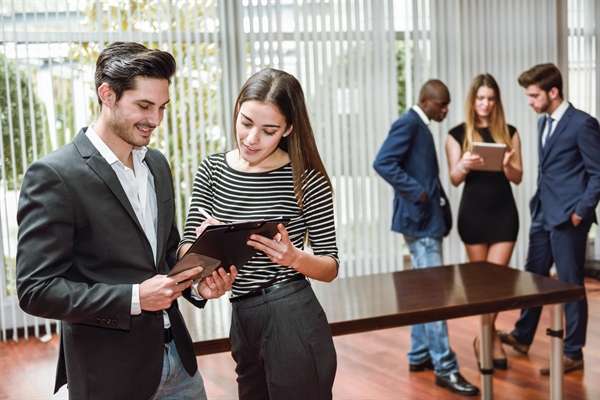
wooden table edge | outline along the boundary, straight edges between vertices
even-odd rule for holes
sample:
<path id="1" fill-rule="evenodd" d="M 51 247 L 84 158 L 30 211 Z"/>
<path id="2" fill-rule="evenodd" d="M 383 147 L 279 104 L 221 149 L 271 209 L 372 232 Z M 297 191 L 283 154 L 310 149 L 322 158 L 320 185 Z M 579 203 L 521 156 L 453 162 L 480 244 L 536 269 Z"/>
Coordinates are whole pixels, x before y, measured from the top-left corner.
<path id="1" fill-rule="evenodd" d="M 527 296 L 520 299 L 516 308 L 514 299 L 496 300 L 474 305 L 470 311 L 464 311 L 440 310 L 440 317 L 445 320 L 484 314 L 553 304 L 580 300 L 585 296 L 585 290 L 582 286 L 560 292 L 560 299 L 556 301 L 557 293 L 549 293 L 545 295 Z M 432 319 L 418 317 L 419 311 L 401 315 L 392 314 L 369 318 L 334 322 L 329 323 L 333 336 L 338 336 L 410 325 L 428 322 Z M 231 351 L 231 346 L 228 338 L 218 338 L 194 342 L 194 348 L 196 356 L 206 355 Z"/>

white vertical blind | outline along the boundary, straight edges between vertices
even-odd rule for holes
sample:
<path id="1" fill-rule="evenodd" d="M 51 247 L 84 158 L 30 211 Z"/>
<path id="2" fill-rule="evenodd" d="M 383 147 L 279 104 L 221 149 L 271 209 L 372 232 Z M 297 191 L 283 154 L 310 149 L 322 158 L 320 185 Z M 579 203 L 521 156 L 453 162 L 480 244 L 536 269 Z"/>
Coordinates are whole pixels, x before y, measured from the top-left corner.
<path id="1" fill-rule="evenodd" d="M 597 118 L 600 118 L 600 102 L 598 98 L 600 94 L 600 68 L 597 67 L 600 50 L 600 5 L 598 1 L 588 0 L 568 0 L 568 65 L 569 69 L 568 80 L 569 84 L 566 92 L 568 100 L 576 107 Z M 592 226 L 590 236 L 594 238 L 593 245 L 588 247 L 587 259 L 600 260 L 600 228 L 597 224 Z M 600 220 L 600 205 L 595 211 Z"/>
<path id="2" fill-rule="evenodd" d="M 132 40 L 173 53 L 179 66 L 171 87 L 171 103 L 160 128 L 156 131 L 151 145 L 161 150 L 170 161 L 176 182 L 177 224 L 183 226 L 196 167 L 206 155 L 232 148 L 231 116 L 237 92 L 249 75 L 261 68 L 274 67 L 293 73 L 304 87 L 318 146 L 335 188 L 336 227 L 341 259 L 340 277 L 404 269 L 402 236 L 391 232 L 392 190 L 372 169 L 372 162 L 398 113 L 396 45 L 403 42 L 406 107 L 414 104 L 421 84 L 431 77 L 441 78 L 449 85 L 453 100 L 449 117 L 442 125 L 432 124 L 443 181 L 456 214 L 461 188 L 450 190 L 443 144 L 449 128 L 461 121 L 464 98 L 471 78 L 481 72 L 491 72 L 501 85 L 508 121 L 519 129 L 524 143 L 524 182 L 514 189 L 522 224 L 514 264 L 522 266 L 529 219 L 527 202 L 535 187 L 535 114 L 527 105 L 516 78 L 520 72 L 539 62 L 567 60 L 558 44 L 568 36 L 569 98 L 575 105 L 597 116 L 598 112 L 598 5 L 592 0 L 568 0 L 568 30 L 556 32 L 547 21 L 563 24 L 566 2 L 526 0 L 518 2 L 415 0 L 270 0 L 210 1 L 59 0 L 43 2 L 0 2 L 0 47 L 5 79 L 0 82 L 0 97 L 8 100 L 2 107 L 0 133 L 8 138 L 0 147 L 0 169 L 0 243 L 4 256 L 0 261 L 0 327 L 4 341 L 9 328 L 17 339 L 15 327 L 34 326 L 36 336 L 43 325 L 48 332 L 51 321 L 35 319 L 20 312 L 14 293 L 17 185 L 24 167 L 37 158 L 71 141 L 81 127 L 97 119 L 98 109 L 92 71 L 98 53 L 109 41 Z M 455 229 L 445 244 L 445 262 L 454 262 L 466 259 Z M 217 312 L 211 318 L 224 318 Z"/>
<path id="3" fill-rule="evenodd" d="M 341 260 L 340 276 L 351 276 L 402 268 L 402 260 L 398 238 L 389 231 L 391 216 L 391 200 L 389 193 L 381 194 L 383 186 L 370 166 L 382 140 L 395 116 L 396 92 L 386 89 L 395 86 L 396 78 L 394 40 L 391 18 L 393 4 L 389 2 L 316 0 L 312 1 L 245 0 L 231 4 L 244 19 L 242 24 L 225 26 L 224 36 L 232 36 L 243 27 L 243 46 L 237 43 L 238 48 L 249 49 L 247 55 L 250 61 L 244 80 L 252 73 L 267 66 L 285 70 L 298 78 L 304 89 L 319 150 L 335 187 L 336 227 Z M 386 199 L 384 210 L 373 210 L 381 203 L 380 196 Z M 391 246 L 381 246 L 392 241 L 397 243 Z"/>
<path id="4" fill-rule="evenodd" d="M 20 311 L 15 294 L 16 212 L 19 183 L 25 168 L 35 159 L 71 141 L 80 128 L 94 121 L 99 112 L 93 79 L 93 70 L 98 53 L 108 42 L 136 40 L 150 47 L 170 51 L 177 59 L 178 69 L 170 87 L 171 102 L 161 126 L 155 133 L 150 145 L 160 149 L 169 160 L 175 177 L 177 223 L 181 227 L 184 221 L 193 178 L 200 160 L 210 153 L 224 150 L 226 143 L 221 108 L 221 63 L 219 47 L 219 3 L 211 1 L 159 1 L 148 4 L 138 1 L 74 1 L 58 0 L 50 2 L 0 2 L 0 17 L 1 21 L 0 44 L 4 79 L 0 86 L 3 96 L 0 131 L 4 139 L 0 151 L 1 158 L 0 215 L 3 257 L 0 262 L 0 327 L 4 341 L 9 328 L 16 340 L 18 327 L 33 327 L 35 336 L 39 336 L 41 326 L 50 332 L 50 321 L 32 317 Z"/>
<path id="5" fill-rule="evenodd" d="M 560 31 L 559 17 L 566 2 L 527 0 L 515 2 L 473 1 L 464 0 L 451 2 L 441 0 L 432 0 L 432 39 L 432 77 L 438 77 L 448 85 L 451 93 L 452 101 L 447 119 L 432 129 L 437 138 L 438 154 L 444 186 L 448 190 L 455 219 L 457 214 L 463 185 L 457 188 L 451 187 L 444 146 L 447 134 L 450 128 L 464 121 L 464 103 L 471 80 L 480 73 L 490 73 L 495 77 L 500 87 L 507 122 L 516 127 L 521 137 L 524 174 L 522 184 L 512 187 L 519 214 L 520 231 L 510 265 L 523 269 L 525 261 L 530 220 L 528 201 L 535 192 L 537 176 L 537 115 L 527 104 L 523 89 L 518 85 L 517 78 L 522 72 L 539 63 L 552 62 L 561 67 L 564 80 L 571 74 L 558 61 L 564 58 L 558 53 L 560 39 L 568 33 Z M 446 262 L 466 262 L 466 253 L 455 228 L 445 243 L 444 253 Z M 592 6 L 588 0 L 586 6 Z M 582 107 L 575 102 L 576 107 Z"/>

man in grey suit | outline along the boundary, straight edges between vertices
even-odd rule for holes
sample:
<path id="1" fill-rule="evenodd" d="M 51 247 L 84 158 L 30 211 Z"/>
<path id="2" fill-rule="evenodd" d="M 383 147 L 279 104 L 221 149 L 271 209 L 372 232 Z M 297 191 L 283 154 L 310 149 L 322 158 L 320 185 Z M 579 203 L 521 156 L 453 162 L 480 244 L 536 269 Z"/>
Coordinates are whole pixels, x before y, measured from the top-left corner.
<path id="1" fill-rule="evenodd" d="M 203 307 L 207 299 L 219 297 L 229 290 L 237 273 L 234 267 L 228 275 L 222 268 L 204 280 L 193 284 L 192 277 L 202 269 L 196 268 L 172 277 L 165 276 L 176 262 L 176 252 L 180 238 L 174 219 L 175 213 L 173 183 L 168 162 L 158 150 L 147 147 L 154 129 L 161 123 L 169 96 L 169 85 L 176 68 L 175 60 L 168 52 L 149 49 L 140 44 L 117 42 L 108 46 L 100 53 L 96 66 L 95 81 L 101 114 L 97 122 L 81 130 L 71 143 L 33 163 L 26 172 L 21 190 L 17 218 L 19 225 L 17 259 L 17 286 L 20 305 L 28 314 L 60 321 L 60 344 L 55 391 L 68 382 L 69 398 L 110 399 L 188 398 L 207 398 L 198 368 L 192 341 L 176 302 L 181 295 L 199 307 Z"/>

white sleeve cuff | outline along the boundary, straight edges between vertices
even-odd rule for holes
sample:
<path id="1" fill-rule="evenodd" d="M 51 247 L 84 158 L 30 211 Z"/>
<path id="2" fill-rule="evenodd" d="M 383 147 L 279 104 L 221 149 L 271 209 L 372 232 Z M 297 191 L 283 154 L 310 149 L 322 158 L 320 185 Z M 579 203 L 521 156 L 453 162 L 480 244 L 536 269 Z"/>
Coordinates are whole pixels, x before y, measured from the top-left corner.
<path id="1" fill-rule="evenodd" d="M 192 285 L 191 288 L 191 296 L 196 300 L 205 300 L 200 294 L 198 288 L 200 281 L 199 279 L 196 279 Z"/>
<path id="2" fill-rule="evenodd" d="M 141 309 L 139 291 L 139 284 L 135 284 L 133 285 L 132 286 L 132 292 L 131 311 L 131 315 L 137 315 L 141 314 L 142 310 Z"/>

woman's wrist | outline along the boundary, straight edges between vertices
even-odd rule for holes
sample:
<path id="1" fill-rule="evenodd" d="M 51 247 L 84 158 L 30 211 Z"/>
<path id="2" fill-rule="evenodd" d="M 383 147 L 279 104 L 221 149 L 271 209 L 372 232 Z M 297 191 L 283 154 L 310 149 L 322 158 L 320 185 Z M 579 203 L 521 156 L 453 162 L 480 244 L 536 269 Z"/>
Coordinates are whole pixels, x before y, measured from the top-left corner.
<path id="1" fill-rule="evenodd" d="M 464 168 L 462 160 L 461 159 L 457 165 L 456 169 L 463 174 L 466 175 L 471 171 L 465 168 Z"/>

